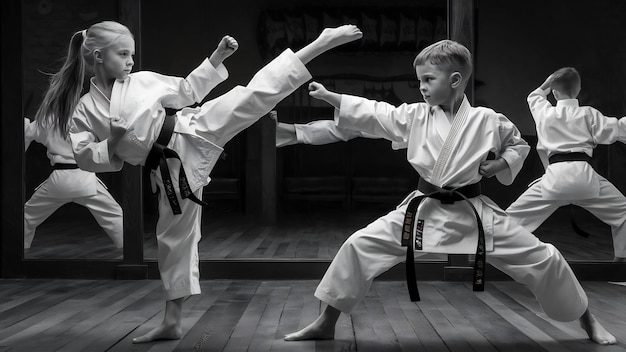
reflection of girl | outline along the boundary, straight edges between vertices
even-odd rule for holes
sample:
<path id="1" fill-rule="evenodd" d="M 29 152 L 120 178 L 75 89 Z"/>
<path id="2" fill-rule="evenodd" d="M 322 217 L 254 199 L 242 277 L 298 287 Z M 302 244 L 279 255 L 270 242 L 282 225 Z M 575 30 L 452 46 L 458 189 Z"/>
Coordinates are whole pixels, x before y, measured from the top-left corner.
<path id="1" fill-rule="evenodd" d="M 259 71 L 246 86 L 237 86 L 222 96 L 208 101 L 198 108 L 184 108 L 174 116 L 166 116 L 165 108 L 179 109 L 200 101 L 218 84 L 228 76 L 222 62 L 238 48 L 238 43 L 228 35 L 222 39 L 213 54 L 185 78 L 173 77 L 145 71 L 131 74 L 135 44 L 132 33 L 124 26 L 115 22 L 106 21 L 92 25 L 87 31 L 74 33 L 70 45 L 75 51 L 66 59 L 74 69 L 60 73 L 60 78 L 69 83 L 65 90 L 52 88 L 58 97 L 69 96 L 67 108 L 74 111 L 70 135 L 76 160 L 81 167 L 91 171 L 113 171 L 121 169 L 124 162 L 145 165 L 158 172 L 153 172 L 153 179 L 162 192 L 159 198 L 159 217 L 157 225 L 158 261 L 166 299 L 165 315 L 162 324 L 133 342 L 144 342 L 159 339 L 177 339 L 182 336 L 181 321 L 182 302 L 186 296 L 200 293 L 197 246 L 200 236 L 201 203 L 202 187 L 210 181 L 209 175 L 225 144 L 238 133 L 255 122 L 295 89 L 311 78 L 305 64 L 323 52 L 361 37 L 360 31 L 354 26 L 348 25 L 324 30 L 317 39 L 296 53 L 287 50 Z M 78 100 L 77 95 L 83 85 L 84 63 L 93 65 L 95 76 L 91 79 L 90 92 Z"/>
<path id="2" fill-rule="evenodd" d="M 24 248 L 30 248 L 33 240 L 36 228 L 61 206 L 67 203 L 72 202 L 85 206 L 112 240 L 117 248 L 121 248 L 123 243 L 123 214 L 122 209 L 107 190 L 105 185 L 96 177 L 95 173 L 82 170 L 77 167 L 71 147 L 70 141 L 62 136 L 59 128 L 53 124 L 57 121 L 52 119 L 48 122 L 38 122 L 45 119 L 48 110 L 42 105 L 36 115 L 38 120 L 32 122 L 28 119 L 24 119 L 25 148 L 34 140 L 42 144 L 47 148 L 47 153 L 54 170 L 51 174 L 35 191 L 24 207 Z"/>

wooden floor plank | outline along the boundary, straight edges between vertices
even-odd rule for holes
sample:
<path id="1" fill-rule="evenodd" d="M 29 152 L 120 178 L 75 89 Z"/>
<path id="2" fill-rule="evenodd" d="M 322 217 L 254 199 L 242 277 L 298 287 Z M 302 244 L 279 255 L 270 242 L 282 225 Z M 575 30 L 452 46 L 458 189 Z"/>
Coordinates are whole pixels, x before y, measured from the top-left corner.
<path id="1" fill-rule="evenodd" d="M 148 331 L 162 321 L 164 305 L 160 282 L 155 280 L 128 281 L 56 280 L 0 280 L 0 287 L 12 292 L 8 297 L 19 297 L 17 287 L 34 298 L 15 305 L 0 315 L 1 329 L 0 351 L 130 351 L 134 352 L 207 351 L 360 351 L 436 351 L 474 351 L 539 352 L 581 351 L 624 352 L 626 347 L 623 343 L 613 346 L 599 346 L 584 338 L 575 322 L 565 323 L 552 321 L 539 310 L 531 294 L 516 282 L 491 282 L 485 292 L 472 293 L 468 283 L 420 282 L 421 302 L 409 302 L 405 282 L 385 281 L 375 282 L 365 299 L 357 305 L 351 315 L 342 314 L 337 324 L 335 341 L 283 341 L 283 335 L 308 325 L 318 316 L 323 305 L 311 295 L 319 282 L 313 280 L 301 281 L 211 280 L 201 281 L 202 294 L 192 296 L 185 300 L 182 313 L 183 339 L 132 345 L 132 338 Z M 605 282 L 583 283 L 596 316 L 623 342 L 626 323 L 618 310 L 626 306 L 626 297 L 621 289 Z"/>

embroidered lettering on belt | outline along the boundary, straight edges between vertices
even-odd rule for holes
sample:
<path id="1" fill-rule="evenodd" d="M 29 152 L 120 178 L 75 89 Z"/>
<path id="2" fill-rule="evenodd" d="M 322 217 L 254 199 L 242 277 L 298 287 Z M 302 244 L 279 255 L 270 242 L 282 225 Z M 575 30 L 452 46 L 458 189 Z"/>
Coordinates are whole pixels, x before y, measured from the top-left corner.
<path id="1" fill-rule="evenodd" d="M 415 250 L 422 250 L 423 246 L 422 240 L 423 234 L 424 224 L 424 220 L 420 219 L 419 218 L 416 224 L 415 243 Z"/>

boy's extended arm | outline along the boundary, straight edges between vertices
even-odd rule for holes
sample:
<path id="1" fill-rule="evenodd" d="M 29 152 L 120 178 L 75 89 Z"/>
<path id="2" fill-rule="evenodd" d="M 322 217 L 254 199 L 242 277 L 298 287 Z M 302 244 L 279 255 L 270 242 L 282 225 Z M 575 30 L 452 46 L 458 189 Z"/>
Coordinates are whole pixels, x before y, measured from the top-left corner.
<path id="1" fill-rule="evenodd" d="M 371 138 L 383 138 L 394 142 L 399 146 L 404 146 L 408 140 L 409 129 L 413 118 L 423 118 L 428 114 L 427 105 L 423 103 L 409 104 L 403 104 L 397 107 L 387 103 L 370 100 L 359 97 L 329 92 L 318 83 L 313 82 L 309 87 L 311 96 L 325 101 L 335 107 L 334 117 L 338 128 L 357 130 Z"/>
<path id="2" fill-rule="evenodd" d="M 604 116 L 601 112 L 593 108 L 588 107 L 590 119 L 590 127 L 593 138 L 594 144 L 603 144 L 607 145 L 618 141 L 626 144 L 626 116 L 619 119 L 617 118 Z"/>

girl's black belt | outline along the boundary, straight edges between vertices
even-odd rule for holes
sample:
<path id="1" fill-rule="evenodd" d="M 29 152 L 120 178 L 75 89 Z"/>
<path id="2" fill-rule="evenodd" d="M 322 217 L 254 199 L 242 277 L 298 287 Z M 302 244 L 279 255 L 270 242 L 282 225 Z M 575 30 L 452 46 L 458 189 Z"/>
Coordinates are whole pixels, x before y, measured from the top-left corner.
<path id="1" fill-rule="evenodd" d="M 477 211 L 469 199 L 481 195 L 481 188 L 480 183 L 454 188 L 440 188 L 420 178 L 418 185 L 418 190 L 423 194 L 412 199 L 407 206 L 403 225 L 401 243 L 402 246 L 407 246 L 406 263 L 406 272 L 407 284 L 411 301 L 419 301 L 420 299 L 416 281 L 414 258 L 414 248 L 413 243 L 415 243 L 417 249 L 422 250 L 422 241 L 421 237 L 416 241 L 414 234 L 415 220 L 418 207 L 421 202 L 424 198 L 433 198 L 439 200 L 443 204 L 452 204 L 458 201 L 465 201 L 471 208 L 475 216 L 478 227 L 478 240 L 474 263 L 473 286 L 473 291 L 484 291 L 484 273 L 486 265 L 486 256 L 484 231 L 480 217 Z"/>
<path id="2" fill-rule="evenodd" d="M 171 207 L 174 214 L 181 214 L 181 209 L 176 195 L 167 161 L 170 158 L 178 159 L 181 163 L 179 171 L 179 187 L 182 200 L 188 198 L 188 199 L 202 206 L 207 206 L 207 203 L 197 198 L 192 192 L 188 182 L 180 156 L 173 150 L 166 147 L 173 134 L 176 121 L 175 116 L 172 114 L 166 116 L 161 130 L 146 159 L 145 166 L 153 170 L 160 168 L 162 178 L 165 192 L 168 198 Z"/>

